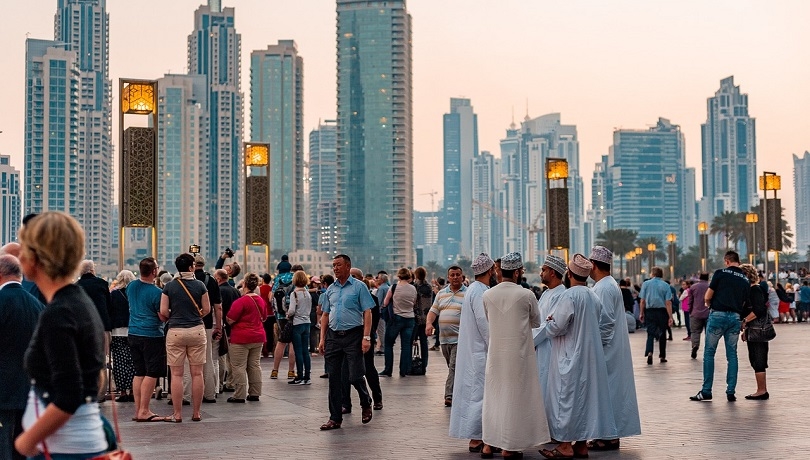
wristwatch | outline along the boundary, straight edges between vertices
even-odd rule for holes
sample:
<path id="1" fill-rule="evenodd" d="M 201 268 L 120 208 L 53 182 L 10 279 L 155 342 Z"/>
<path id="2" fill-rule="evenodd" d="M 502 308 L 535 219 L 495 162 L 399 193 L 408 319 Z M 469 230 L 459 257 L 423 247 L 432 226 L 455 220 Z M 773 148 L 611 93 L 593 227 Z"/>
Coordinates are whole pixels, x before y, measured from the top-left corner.
<path id="1" fill-rule="evenodd" d="M 363 340 L 370 341 L 371 341 L 371 336 L 363 336 Z"/>

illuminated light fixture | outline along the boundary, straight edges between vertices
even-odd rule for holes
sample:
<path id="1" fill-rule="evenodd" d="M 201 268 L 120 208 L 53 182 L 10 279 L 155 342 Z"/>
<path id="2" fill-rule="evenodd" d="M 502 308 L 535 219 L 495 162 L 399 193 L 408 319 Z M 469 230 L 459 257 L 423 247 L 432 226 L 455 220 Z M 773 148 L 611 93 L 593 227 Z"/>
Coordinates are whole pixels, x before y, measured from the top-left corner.
<path id="1" fill-rule="evenodd" d="M 677 236 L 673 233 L 669 233 L 667 236 L 667 240 L 669 243 L 673 243 L 676 242 L 677 238 Z"/>
<path id="2" fill-rule="evenodd" d="M 125 81 L 121 90 L 122 113 L 127 114 L 150 114 L 155 111 L 156 103 L 156 90 L 154 82 L 136 81 Z"/>
<path id="3" fill-rule="evenodd" d="M 708 224 L 705 222 L 700 222 L 698 225 L 698 231 L 702 233 L 705 233 L 708 229 Z"/>
<path id="4" fill-rule="evenodd" d="M 643 249 L 640 247 L 636 247 L 634 250 L 634 251 L 636 255 L 640 255 L 643 254 Z"/>
<path id="5" fill-rule="evenodd" d="M 647 245 L 647 247 L 648 251 L 652 252 L 656 250 L 656 245 L 653 243 L 651 243 Z"/>
<path id="6" fill-rule="evenodd" d="M 767 174 L 759 177 L 759 189 L 765 191 L 777 191 L 781 190 L 781 176 L 773 174 Z"/>
<path id="7" fill-rule="evenodd" d="M 267 166 L 269 163 L 269 144 L 258 144 L 252 143 L 250 144 L 245 144 L 245 156 L 246 166 L 250 167 Z"/>
<path id="8" fill-rule="evenodd" d="M 746 223 L 757 223 L 759 219 L 759 217 L 757 213 L 747 213 L 746 216 Z"/>
<path id="9" fill-rule="evenodd" d="M 547 166 L 547 179 L 552 180 L 558 180 L 565 179 L 569 177 L 568 172 L 568 161 L 564 159 L 548 159 Z"/>

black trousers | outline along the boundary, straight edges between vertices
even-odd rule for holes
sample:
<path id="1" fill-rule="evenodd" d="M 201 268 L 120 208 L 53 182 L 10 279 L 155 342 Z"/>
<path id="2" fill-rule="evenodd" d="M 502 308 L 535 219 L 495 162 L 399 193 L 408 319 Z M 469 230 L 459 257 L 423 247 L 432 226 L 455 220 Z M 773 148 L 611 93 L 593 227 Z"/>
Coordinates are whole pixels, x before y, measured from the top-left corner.
<path id="1" fill-rule="evenodd" d="M 382 403 L 382 393 L 380 383 L 379 375 L 374 362 L 374 352 L 376 341 L 372 340 L 370 350 L 363 355 L 365 368 L 365 379 L 371 391 L 371 396 L 374 404 Z M 349 379 L 348 362 L 344 361 L 342 373 L 342 408 L 352 409 L 351 392 Z"/>
<path id="2" fill-rule="evenodd" d="M 325 358 L 329 380 L 329 400 L 330 420 L 338 423 L 342 423 L 342 381 L 344 370 L 344 361 L 347 366 L 346 372 L 349 383 L 354 386 L 360 397 L 361 407 L 371 406 L 372 402 L 364 379 L 365 367 L 362 349 L 363 326 L 359 326 L 345 331 L 334 331 L 328 328 L 325 344 Z"/>
<path id="3" fill-rule="evenodd" d="M 666 358 L 667 332 L 669 317 L 665 308 L 647 308 L 645 311 L 645 323 L 647 330 L 647 339 L 645 351 L 645 356 L 653 352 L 654 342 L 658 340 L 659 346 L 659 358 Z"/>

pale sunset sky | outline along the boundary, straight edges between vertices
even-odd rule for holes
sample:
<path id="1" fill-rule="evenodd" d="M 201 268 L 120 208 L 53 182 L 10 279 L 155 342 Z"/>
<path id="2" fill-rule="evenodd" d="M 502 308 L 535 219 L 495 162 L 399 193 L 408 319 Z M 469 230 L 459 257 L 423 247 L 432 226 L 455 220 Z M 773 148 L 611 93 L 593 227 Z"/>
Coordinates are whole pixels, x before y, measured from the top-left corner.
<path id="1" fill-rule="evenodd" d="M 795 229 L 792 155 L 810 150 L 810 2 L 803 0 L 752 1 L 746 0 L 570 0 L 411 0 L 406 3 L 413 18 L 414 152 L 415 209 L 430 211 L 430 190 L 442 191 L 442 115 L 449 111 L 450 97 L 470 97 L 479 121 L 479 148 L 499 156 L 499 143 L 514 114 L 518 122 L 525 116 L 527 101 L 530 117 L 560 111 L 563 123 L 578 126 L 586 206 L 591 202 L 590 183 L 594 165 L 609 149 L 614 128 L 644 129 L 664 117 L 681 126 L 686 139 L 687 165 L 698 169 L 697 196 L 702 196 L 700 125 L 706 118 L 706 99 L 718 90 L 720 80 L 730 75 L 749 97 L 749 112 L 757 121 L 758 171 L 774 171 L 783 176 L 781 195 L 791 227 Z M 294 39 L 304 60 L 304 110 L 306 138 L 320 119 L 333 119 L 336 111 L 335 2 L 331 0 L 223 0 L 223 7 L 236 7 L 236 27 L 242 38 L 242 90 L 249 107 L 250 52 L 284 39 Z M 110 21 L 110 70 L 115 95 L 120 77 L 155 79 L 166 73 L 185 73 L 187 64 L 186 43 L 193 26 L 193 13 L 203 0 L 107 0 Z M 0 48 L 3 52 L 0 123 L 0 153 L 11 155 L 14 167 L 23 170 L 25 37 L 52 39 L 56 0 L 31 0 L 6 4 L 0 22 Z M 245 140 L 249 140 L 249 111 L 245 111 Z M 113 137 L 117 141 L 117 111 Z"/>

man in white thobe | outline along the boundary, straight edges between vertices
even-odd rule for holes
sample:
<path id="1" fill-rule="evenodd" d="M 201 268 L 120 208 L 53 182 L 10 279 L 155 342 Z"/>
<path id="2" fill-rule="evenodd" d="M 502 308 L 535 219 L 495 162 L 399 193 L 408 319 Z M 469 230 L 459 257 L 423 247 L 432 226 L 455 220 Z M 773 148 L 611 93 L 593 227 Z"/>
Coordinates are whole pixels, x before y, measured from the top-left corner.
<path id="1" fill-rule="evenodd" d="M 454 403 L 451 407 L 449 434 L 453 438 L 470 439 L 469 452 L 491 452 L 490 448 L 485 448 L 482 438 L 482 412 L 487 354 L 489 339 L 489 327 L 483 305 L 483 294 L 489 287 L 491 278 L 495 275 L 494 261 L 486 254 L 481 253 L 471 265 L 476 280 L 467 288 L 462 305 L 459 331 L 454 388 Z"/>
<path id="2" fill-rule="evenodd" d="M 608 375 L 608 385 L 618 437 L 639 435 L 641 431 L 634 377 L 632 358 L 624 306 L 621 291 L 614 278 L 610 275 L 613 253 L 603 246 L 594 246 L 589 257 L 592 263 L 591 278 L 596 282 L 592 289 L 600 300 L 602 307 L 602 313 L 600 317 L 600 329 L 603 333 L 603 347 Z M 588 447 L 593 450 L 614 450 L 619 448 L 621 442 L 617 439 L 596 439 L 589 443 Z"/>
<path id="3" fill-rule="evenodd" d="M 489 323 L 490 338 L 487 357 L 482 417 L 483 421 L 482 429 L 483 441 L 488 445 L 502 448 L 504 458 L 516 455 L 520 451 L 531 448 L 545 441 L 548 435 L 548 428 L 539 380 L 531 329 L 540 325 L 540 319 L 537 301 L 532 291 L 519 286 L 524 271 L 520 253 L 509 253 L 500 260 L 503 282 L 485 292 L 483 296 L 483 303 Z"/>
<path id="4" fill-rule="evenodd" d="M 586 443 L 588 439 L 616 439 L 616 430 L 607 382 L 607 371 L 599 326 L 601 307 L 600 301 L 587 286 L 587 280 L 593 265 L 581 254 L 575 254 L 568 266 L 566 280 L 570 286 L 554 307 L 538 335 L 547 335 L 552 341 L 552 357 L 550 361 L 548 379 L 552 402 L 546 409 L 550 412 L 550 435 L 561 444 L 552 450 L 542 449 L 541 454 L 548 458 L 570 457 L 576 455 L 584 459 L 588 451 Z"/>
<path id="5" fill-rule="evenodd" d="M 565 287 L 563 283 L 563 278 L 567 268 L 563 258 L 553 255 L 548 255 L 545 260 L 541 269 L 541 280 L 549 288 L 542 293 L 538 303 L 541 321 L 541 327 L 533 329 L 533 334 L 535 338 L 535 351 L 539 374 L 539 379 L 546 408 L 552 404 L 551 395 L 548 388 L 548 370 L 551 353 L 552 341 L 548 340 L 548 337 L 539 333 L 551 311 L 565 291 Z M 548 418 L 548 410 L 546 414 L 549 425 L 553 424 L 552 420 Z"/>

